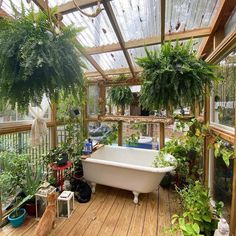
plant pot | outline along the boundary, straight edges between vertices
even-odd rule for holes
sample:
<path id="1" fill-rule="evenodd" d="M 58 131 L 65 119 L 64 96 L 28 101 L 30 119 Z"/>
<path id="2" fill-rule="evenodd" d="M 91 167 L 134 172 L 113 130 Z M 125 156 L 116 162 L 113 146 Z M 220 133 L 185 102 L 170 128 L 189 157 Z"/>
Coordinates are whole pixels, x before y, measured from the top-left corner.
<path id="1" fill-rule="evenodd" d="M 25 205 L 25 207 L 26 211 L 29 216 L 34 216 L 35 218 L 36 214 L 36 206 L 35 202 L 27 202 Z"/>
<path id="2" fill-rule="evenodd" d="M 8 219 L 13 227 L 15 228 L 21 226 L 23 223 L 25 219 L 26 215 L 26 210 L 24 208 L 20 208 L 18 211 L 20 212 L 20 215 L 18 217 L 14 217 L 14 215 L 16 211 L 13 211 L 8 217 Z"/>
<path id="3" fill-rule="evenodd" d="M 63 166 L 67 164 L 68 160 L 68 154 L 66 153 L 62 153 L 62 155 L 61 153 L 59 157 L 58 157 L 56 162 L 58 166 Z"/>

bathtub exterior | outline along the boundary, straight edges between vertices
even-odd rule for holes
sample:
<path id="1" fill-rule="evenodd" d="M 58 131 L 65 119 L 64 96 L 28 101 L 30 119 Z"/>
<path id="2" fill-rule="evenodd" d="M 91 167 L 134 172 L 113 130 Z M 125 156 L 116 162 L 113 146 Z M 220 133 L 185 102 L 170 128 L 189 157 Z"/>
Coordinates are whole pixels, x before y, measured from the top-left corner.
<path id="1" fill-rule="evenodd" d="M 154 150 L 147 150 L 135 148 L 109 146 L 105 146 L 93 153 L 90 158 L 82 161 L 85 179 L 89 181 L 94 184 L 95 183 L 133 191 L 135 195 L 135 193 L 146 193 L 151 192 L 157 189 L 160 183 L 166 172 L 174 170 L 174 167 L 154 168 L 152 164 L 158 151 Z"/>

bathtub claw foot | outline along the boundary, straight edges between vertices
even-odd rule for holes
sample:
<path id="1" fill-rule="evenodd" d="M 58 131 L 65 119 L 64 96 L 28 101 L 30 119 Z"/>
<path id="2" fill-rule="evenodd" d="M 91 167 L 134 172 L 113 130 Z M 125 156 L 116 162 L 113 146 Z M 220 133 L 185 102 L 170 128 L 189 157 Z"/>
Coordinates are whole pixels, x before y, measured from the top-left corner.
<path id="1" fill-rule="evenodd" d="M 91 183 L 92 189 L 92 193 L 94 194 L 96 190 L 96 183 L 91 182 L 93 183 Z"/>
<path id="2" fill-rule="evenodd" d="M 133 190 L 134 197 L 133 202 L 136 204 L 138 204 L 138 199 L 139 193 L 134 191 Z"/>

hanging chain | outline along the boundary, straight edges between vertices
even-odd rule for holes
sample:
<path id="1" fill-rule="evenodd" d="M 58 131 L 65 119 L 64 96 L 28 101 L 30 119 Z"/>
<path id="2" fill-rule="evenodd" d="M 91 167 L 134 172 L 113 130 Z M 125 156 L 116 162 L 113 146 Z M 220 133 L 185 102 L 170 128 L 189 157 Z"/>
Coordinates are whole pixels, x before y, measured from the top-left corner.
<path id="1" fill-rule="evenodd" d="M 96 9 L 94 13 L 90 14 L 83 11 L 79 6 L 76 1 L 77 0 L 73 0 L 74 4 L 79 11 L 84 15 L 88 17 L 96 17 L 105 9 L 102 9 L 100 5 L 101 5 L 101 0 L 98 0 L 97 8 Z"/>

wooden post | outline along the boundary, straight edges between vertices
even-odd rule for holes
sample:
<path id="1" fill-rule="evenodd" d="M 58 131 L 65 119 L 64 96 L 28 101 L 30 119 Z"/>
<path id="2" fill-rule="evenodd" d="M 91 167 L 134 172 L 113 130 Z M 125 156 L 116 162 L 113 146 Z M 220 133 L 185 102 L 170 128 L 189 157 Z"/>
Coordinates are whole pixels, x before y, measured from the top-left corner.
<path id="1" fill-rule="evenodd" d="M 53 122 L 53 126 L 51 128 L 51 148 L 55 148 L 57 145 L 57 132 L 56 117 L 57 115 L 56 104 L 52 104 L 51 111 L 51 122 Z"/>
<path id="2" fill-rule="evenodd" d="M 123 125 L 122 121 L 118 121 L 118 146 L 122 146 L 123 142 L 122 143 L 123 136 L 122 138 Z"/>
<path id="3" fill-rule="evenodd" d="M 230 215 L 230 230 L 232 235 L 235 236 L 236 236 L 236 159 L 234 159 L 233 170 L 232 190 L 231 210 Z M 235 128 L 234 143 L 234 147 L 235 157 L 236 155 L 236 119 L 235 122 Z M 235 110 L 235 116 L 236 114 L 236 108 Z M 236 88 L 235 89 L 236 91 Z"/>
<path id="4" fill-rule="evenodd" d="M 87 106 L 88 96 L 88 87 L 85 88 L 85 93 L 84 95 L 86 99 L 85 98 L 85 103 L 83 107 L 82 117 L 83 117 L 82 119 L 83 133 L 84 138 L 87 138 L 88 136 L 88 124 L 87 120 L 88 116 L 88 110 Z"/>
<path id="5" fill-rule="evenodd" d="M 208 142 L 208 138 L 206 135 L 204 142 L 204 158 L 204 184 L 207 188 L 208 186 L 209 168 L 209 157 Z M 210 98 L 209 89 L 208 87 L 204 88 L 206 89 L 205 101 L 204 120 L 205 124 L 209 123 L 210 121 Z"/>
<path id="6" fill-rule="evenodd" d="M 160 147 L 159 149 L 161 150 L 165 145 L 165 124 L 164 123 L 160 123 L 159 125 L 160 133 L 159 141 Z"/>

